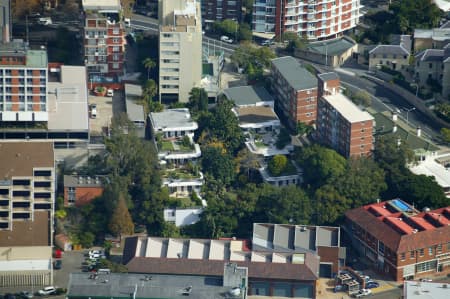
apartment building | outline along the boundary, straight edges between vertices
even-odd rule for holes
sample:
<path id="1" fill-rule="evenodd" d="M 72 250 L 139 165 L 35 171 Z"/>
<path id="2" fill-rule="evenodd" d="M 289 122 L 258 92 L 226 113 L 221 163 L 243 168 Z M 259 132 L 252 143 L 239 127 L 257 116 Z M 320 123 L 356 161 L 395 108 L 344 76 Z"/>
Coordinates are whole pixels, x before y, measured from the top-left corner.
<path id="1" fill-rule="evenodd" d="M 293 32 L 309 40 L 321 40 L 334 38 L 340 36 L 346 31 L 355 27 L 359 22 L 361 4 L 359 0 L 255 0 L 253 8 L 253 13 L 252 24 L 254 32 L 265 33 L 271 33 L 279 36 L 286 32 Z"/>
<path id="2" fill-rule="evenodd" d="M 442 49 L 428 49 L 423 51 L 419 53 L 415 56 L 415 78 L 420 86 L 424 86 L 430 83 L 431 79 L 438 83 L 442 85 L 442 95 L 444 99 L 450 99 L 450 42 Z"/>
<path id="3" fill-rule="evenodd" d="M 334 75 L 329 74 L 325 74 L 320 77 L 320 83 L 325 86 L 318 88 L 326 93 L 320 97 L 318 101 L 317 114 L 317 132 L 316 136 L 319 142 L 334 149 L 342 155 L 346 157 L 356 156 L 357 157 L 370 155 L 373 148 L 373 135 L 374 119 L 368 112 L 360 110 L 351 100 L 339 92 Z M 335 86 L 333 87 L 331 82 L 334 82 Z"/>
<path id="4" fill-rule="evenodd" d="M 290 56 L 277 58 L 272 60 L 271 71 L 271 77 L 273 93 L 275 100 L 276 108 L 283 113 L 289 125 L 292 129 L 296 128 L 298 122 L 302 122 L 308 124 L 312 124 L 316 121 L 317 99 L 317 87 L 318 83 L 317 78 L 308 71 L 294 58 Z"/>
<path id="5" fill-rule="evenodd" d="M 120 0 L 106 0 L 99 2 L 95 0 L 83 0 L 82 2 L 84 13 L 84 26 L 83 30 L 84 46 L 84 58 L 90 82 L 97 81 L 99 77 L 111 77 L 115 78 L 122 75 L 124 71 L 124 64 L 125 30 L 124 25 L 121 19 L 121 7 Z"/>
<path id="6" fill-rule="evenodd" d="M 53 283 L 52 270 L 53 220 L 55 193 L 55 173 L 53 144 L 49 142 L 26 142 L 0 142 L 0 149 L 0 215 L 0 251 L 4 254 L 0 255 L 0 280 L 2 286 L 43 285 L 48 285 Z"/>
<path id="7" fill-rule="evenodd" d="M 0 0 L 0 44 L 2 43 L 6 43 L 10 41 L 12 28 L 11 7 L 11 0 Z"/>
<path id="8" fill-rule="evenodd" d="M 450 207 L 445 207 L 434 210 L 425 209 L 421 212 L 401 199 L 393 199 L 388 201 L 366 205 L 346 212 L 345 216 L 346 220 L 344 230 L 352 241 L 353 246 L 377 271 L 388 274 L 396 281 L 417 279 L 423 277 L 444 276 L 450 273 Z"/>
<path id="9" fill-rule="evenodd" d="M 201 9 L 202 21 L 206 29 L 210 29 L 215 21 L 222 21 L 226 19 L 234 20 L 240 22 L 242 17 L 242 0 L 201 0 Z"/>
<path id="10" fill-rule="evenodd" d="M 200 86 L 200 82 L 202 78 L 202 29 L 200 3 L 195 0 L 179 0 L 167 1 L 159 0 L 159 20 L 160 24 L 159 45 L 159 99 L 163 102 L 172 102 L 177 101 L 186 103 L 189 99 L 189 93 L 193 87 Z"/>
<path id="11" fill-rule="evenodd" d="M 0 122 L 27 122 L 48 121 L 47 91 L 48 77 L 47 67 L 48 65 L 46 50 L 33 50 L 29 48 L 27 43 L 22 40 L 13 40 L 12 42 L 0 44 Z"/>

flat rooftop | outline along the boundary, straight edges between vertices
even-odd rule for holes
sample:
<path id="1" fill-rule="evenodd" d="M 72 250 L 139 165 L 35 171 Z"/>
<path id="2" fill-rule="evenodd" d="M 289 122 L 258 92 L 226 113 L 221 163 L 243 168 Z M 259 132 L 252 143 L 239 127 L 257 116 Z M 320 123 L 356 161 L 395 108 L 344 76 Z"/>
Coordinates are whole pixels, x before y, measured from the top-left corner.
<path id="1" fill-rule="evenodd" d="M 155 131 L 161 131 L 184 130 L 194 130 L 198 128 L 198 126 L 196 122 L 192 120 L 189 110 L 186 108 L 181 108 L 177 109 L 171 109 L 165 110 L 161 112 L 154 112 L 150 113 L 150 117 L 153 127 Z"/>
<path id="2" fill-rule="evenodd" d="M 267 91 L 264 87 L 248 86 L 242 86 L 240 87 L 236 87 L 225 89 L 224 93 L 227 97 L 229 99 L 234 101 L 235 105 L 240 106 L 244 106 L 257 105 L 258 103 L 269 102 L 273 102 L 274 100 L 273 98 Z"/>
<path id="3" fill-rule="evenodd" d="M 221 277 L 196 276 L 178 275 L 141 274 L 123 273 L 99 274 L 96 279 L 90 278 L 92 273 L 71 273 L 69 281 L 68 291 L 66 296 L 69 298 L 121 298 L 128 297 L 136 291 L 136 295 L 131 297 L 136 299 L 143 298 L 183 298 L 188 296 L 182 294 L 187 287 L 192 287 L 188 297 L 193 297 L 199 299 L 220 299 L 224 298 L 223 294 L 229 291 L 232 287 L 223 287 L 223 281 Z"/>
<path id="4" fill-rule="evenodd" d="M 303 67 L 298 60 L 291 56 L 282 57 L 273 59 L 272 63 L 279 71 L 292 88 L 296 90 L 315 89 L 317 88 L 318 82 L 317 78 Z"/>
<path id="5" fill-rule="evenodd" d="M 50 246 L 50 224 L 49 226 L 50 211 L 38 211 L 34 210 L 34 221 L 12 220 L 12 230 L 0 230 L 0 247 L 30 246 Z"/>
<path id="6" fill-rule="evenodd" d="M 86 70 L 84 66 L 67 66 L 63 65 L 60 69 L 60 81 L 56 82 L 48 82 L 48 111 L 49 115 L 48 126 L 49 131 L 89 131 L 88 116 L 88 107 Z"/>
<path id="7" fill-rule="evenodd" d="M 236 108 L 235 110 L 238 117 L 241 125 L 259 123 L 263 123 L 268 122 L 275 121 L 279 120 L 277 116 L 273 110 L 271 106 L 254 106 L 250 107 L 246 107 Z"/>
<path id="8" fill-rule="evenodd" d="M 360 110 L 352 101 L 342 94 L 338 93 L 336 94 L 323 96 L 323 98 L 341 114 L 345 119 L 351 123 L 366 121 L 369 121 L 375 119 L 368 112 Z"/>
<path id="9" fill-rule="evenodd" d="M 136 101 L 141 100 L 142 96 L 142 88 L 140 85 L 130 84 L 125 84 L 125 92 L 126 108 L 127 114 L 129 119 L 133 122 L 145 123 L 145 114 L 144 109 L 142 105 L 136 103 Z"/>
<path id="10" fill-rule="evenodd" d="M 23 142 L 0 142 L 0 155 L 1 159 L 0 168 L 0 180 L 10 180 L 16 176 L 33 176 L 33 168 L 40 168 L 38 167 L 50 168 L 54 168 L 54 157 L 53 142 L 33 142 L 25 141 Z"/>
<path id="11" fill-rule="evenodd" d="M 427 176 L 431 176 L 435 178 L 437 183 L 442 187 L 448 189 L 450 188 L 450 168 L 446 167 L 442 164 L 435 160 L 443 157 L 436 156 L 431 157 L 427 157 L 424 161 L 420 161 L 416 164 L 409 168 L 413 173 L 418 175 L 422 174 Z M 445 157 L 450 158 L 449 153 Z"/>
<path id="12" fill-rule="evenodd" d="M 406 281 L 404 281 L 404 289 L 405 299 L 427 299 L 431 298 L 436 299 L 447 299 L 449 296 L 450 286 L 446 283 L 430 282 Z"/>
<path id="13" fill-rule="evenodd" d="M 108 11 L 115 12 L 119 11 L 121 8 L 120 0 L 82 0 L 82 5 L 84 10 L 102 11 L 102 10 L 106 12 Z"/>
<path id="14" fill-rule="evenodd" d="M 7 56 L 26 57 L 26 62 L 25 67 L 41 68 L 47 68 L 48 62 L 47 50 L 31 50 L 26 42 L 20 39 L 15 39 L 8 43 L 0 44 L 0 56 Z M 13 65 L 19 67 L 22 65 Z"/>

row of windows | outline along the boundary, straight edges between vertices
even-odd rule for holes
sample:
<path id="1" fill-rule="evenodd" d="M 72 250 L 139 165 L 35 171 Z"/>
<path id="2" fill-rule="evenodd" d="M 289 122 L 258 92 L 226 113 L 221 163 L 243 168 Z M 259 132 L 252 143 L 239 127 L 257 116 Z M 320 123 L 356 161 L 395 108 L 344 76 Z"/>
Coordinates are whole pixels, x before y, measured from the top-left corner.
<path id="1" fill-rule="evenodd" d="M 28 84 L 32 84 L 35 77 L 31 78 L 27 78 L 26 81 Z M 12 82 L 12 78 L 5 78 L 4 81 L 7 84 L 11 84 Z M 40 84 L 45 84 L 47 80 L 45 79 L 47 78 L 40 78 L 39 81 Z M 23 78 L 19 78 L 18 82 L 20 83 L 18 84 L 23 84 L 25 83 L 25 79 Z M 2 81 L 0 77 L 0 87 L 3 82 Z"/>
<path id="2" fill-rule="evenodd" d="M 427 247 L 429 248 L 427 249 L 428 255 L 433 255 L 434 251 L 434 248 L 435 248 L 436 254 L 438 254 L 442 252 L 442 244 L 440 244 L 435 247 Z M 418 250 L 418 257 L 423 257 L 425 254 L 425 249 L 423 248 L 419 249 Z M 413 250 L 409 252 L 409 258 L 412 259 L 416 258 L 416 252 L 417 251 Z M 406 258 L 406 253 L 401 253 L 400 256 L 400 258 L 403 262 Z M 447 245 L 447 250 L 450 250 L 450 242 L 448 242 Z"/>
<path id="3" fill-rule="evenodd" d="M 12 74 L 12 70 L 10 69 L 5 69 L 4 71 L 4 75 L 9 76 L 13 75 Z M 19 69 L 18 71 L 18 75 L 20 76 L 24 76 L 25 74 L 25 70 Z M 26 70 L 27 77 L 28 76 L 33 76 L 33 70 L 28 70 Z M 46 75 L 46 71 L 44 70 L 39 70 L 39 74 L 40 76 L 44 76 Z M 1 74 L 1 70 L 0 68 L 0 72 Z M 34 71 L 38 71 L 36 70 L 34 70 Z"/>

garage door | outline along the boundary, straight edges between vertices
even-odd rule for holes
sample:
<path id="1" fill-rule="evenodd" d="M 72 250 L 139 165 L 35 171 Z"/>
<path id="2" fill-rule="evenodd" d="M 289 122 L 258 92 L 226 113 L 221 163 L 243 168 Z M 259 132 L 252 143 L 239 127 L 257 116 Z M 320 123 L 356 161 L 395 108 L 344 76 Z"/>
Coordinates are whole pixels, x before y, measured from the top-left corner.
<path id="1" fill-rule="evenodd" d="M 319 271 L 320 277 L 332 278 L 332 264 L 322 264 L 321 262 Z"/>

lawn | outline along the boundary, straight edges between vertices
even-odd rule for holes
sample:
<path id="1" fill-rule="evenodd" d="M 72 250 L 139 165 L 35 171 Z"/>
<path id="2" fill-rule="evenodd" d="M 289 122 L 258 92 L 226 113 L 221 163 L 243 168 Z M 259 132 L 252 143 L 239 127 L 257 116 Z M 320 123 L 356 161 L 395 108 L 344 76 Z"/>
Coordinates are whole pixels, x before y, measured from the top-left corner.
<path id="1" fill-rule="evenodd" d="M 176 141 L 176 145 L 179 147 L 179 151 L 185 152 L 189 152 L 193 151 L 193 147 L 192 145 L 190 146 L 185 146 L 182 141 Z"/>
<path id="2" fill-rule="evenodd" d="M 256 147 L 261 148 L 266 147 L 268 146 L 261 141 L 255 141 L 254 143 Z"/>
<path id="3" fill-rule="evenodd" d="M 160 150 L 163 151 L 174 151 L 174 147 L 172 143 L 172 141 L 161 141 L 160 144 Z"/>

